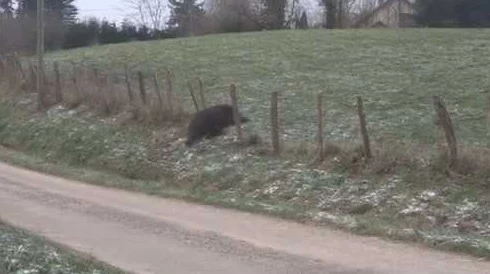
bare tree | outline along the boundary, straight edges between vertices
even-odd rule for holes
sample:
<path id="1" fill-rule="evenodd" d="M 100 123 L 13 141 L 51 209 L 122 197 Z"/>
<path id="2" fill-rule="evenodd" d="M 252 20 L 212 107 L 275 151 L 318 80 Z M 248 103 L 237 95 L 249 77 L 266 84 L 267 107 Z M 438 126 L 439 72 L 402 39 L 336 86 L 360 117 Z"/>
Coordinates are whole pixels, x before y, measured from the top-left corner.
<path id="1" fill-rule="evenodd" d="M 287 2 L 286 9 L 285 19 L 284 26 L 286 28 L 290 28 L 295 24 L 299 22 L 300 18 L 303 14 L 303 12 L 306 17 L 305 9 L 302 5 L 302 1 L 298 0 L 290 0 Z"/>
<path id="2" fill-rule="evenodd" d="M 359 27 L 362 23 L 365 18 L 374 10 L 378 7 L 386 2 L 388 0 L 356 0 L 352 6 L 351 9 L 351 20 L 355 22 L 353 26 L 355 27 Z"/>
<path id="3" fill-rule="evenodd" d="M 352 5 L 352 12 L 359 14 L 365 13 L 373 10 L 378 6 L 387 1 L 385 0 L 356 0 Z"/>
<path id="4" fill-rule="evenodd" d="M 166 15 L 167 0 L 124 0 L 125 4 L 132 11 L 128 16 L 135 21 L 140 24 L 151 28 L 155 30 L 160 30 L 165 27 L 166 19 L 167 13 Z"/>
<path id="5" fill-rule="evenodd" d="M 339 28 L 350 27 L 355 19 L 358 13 L 359 14 L 361 10 L 364 11 L 366 6 L 370 6 L 376 5 L 375 3 L 382 0 L 319 0 L 320 5 L 324 8 L 324 24 L 326 28 Z"/>

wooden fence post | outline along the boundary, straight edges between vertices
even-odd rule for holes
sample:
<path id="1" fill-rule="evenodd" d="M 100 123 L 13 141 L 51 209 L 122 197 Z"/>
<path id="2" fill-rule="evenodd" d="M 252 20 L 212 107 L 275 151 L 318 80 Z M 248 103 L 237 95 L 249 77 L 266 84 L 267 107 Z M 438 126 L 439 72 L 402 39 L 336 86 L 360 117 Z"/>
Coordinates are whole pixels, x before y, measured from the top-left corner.
<path id="1" fill-rule="evenodd" d="M 317 95 L 317 99 L 318 119 L 318 157 L 319 161 L 323 161 L 325 156 L 324 149 L 324 117 L 325 113 L 323 109 L 323 103 L 324 105 L 323 98 L 323 92 L 321 92 Z"/>
<path id="2" fill-rule="evenodd" d="M 200 108 L 199 110 L 199 105 L 195 96 L 191 81 L 188 81 L 188 85 L 189 91 L 195 107 L 197 113 L 198 111 L 199 113 Z"/>
<path id="3" fill-rule="evenodd" d="M 161 95 L 160 84 L 158 78 L 158 73 L 154 73 L 153 77 L 155 89 L 155 92 L 157 96 L 158 100 L 159 107 L 160 111 L 163 111 L 164 109 L 163 100 Z"/>
<path id="4" fill-rule="evenodd" d="M 5 58 L 6 70 L 7 74 L 6 75 L 7 82 L 10 89 L 13 89 L 15 80 L 15 75 L 14 70 L 12 67 L 12 61 L 11 56 L 7 55 Z"/>
<path id="5" fill-rule="evenodd" d="M 14 54 L 14 58 L 15 64 L 19 71 L 20 71 L 21 81 L 22 82 L 26 81 L 26 76 L 21 62 L 20 61 L 19 55 L 15 52 Z"/>
<path id="6" fill-rule="evenodd" d="M 273 149 L 274 154 L 277 155 L 280 153 L 279 133 L 278 112 L 278 92 L 273 92 L 271 95 L 271 107 L 270 111 L 271 125 L 271 134 Z"/>
<path id="7" fill-rule="evenodd" d="M 92 94 L 94 94 L 91 97 L 91 103 L 97 103 L 93 101 L 95 100 L 94 99 L 99 97 L 101 93 L 101 88 L 99 82 L 100 82 L 98 69 L 94 67 L 91 67 L 91 78 L 93 86 Z"/>
<path id="8" fill-rule="evenodd" d="M 436 112 L 438 116 L 438 124 L 444 131 L 448 147 L 449 153 L 449 166 L 454 167 L 457 163 L 458 157 L 457 140 L 455 134 L 454 129 L 451 118 L 443 101 L 439 96 L 433 96 L 433 101 Z"/>
<path id="9" fill-rule="evenodd" d="M 370 143 L 368 134 L 366 124 L 365 114 L 364 111 L 362 98 L 359 95 L 357 98 L 357 110 L 359 118 L 360 126 L 360 130 L 362 137 L 364 153 L 365 158 L 367 159 L 371 159 L 372 155 Z"/>
<path id="10" fill-rule="evenodd" d="M 130 102 L 134 102 L 132 101 L 134 100 L 133 95 L 131 83 L 131 79 L 128 67 L 127 68 L 127 64 L 125 67 L 125 81 L 127 90 L 128 98 Z"/>
<path id="11" fill-rule="evenodd" d="M 18 74 L 18 72 L 16 66 L 15 55 L 11 54 L 13 55 L 10 55 L 10 68 L 12 75 L 12 89 L 17 89 L 19 79 Z"/>
<path id="12" fill-rule="evenodd" d="M 170 115 L 173 115 L 174 110 L 173 101 L 174 98 L 173 93 L 173 73 L 169 70 L 167 68 L 166 73 L 167 91 L 166 93 L 168 108 Z"/>
<path id="13" fill-rule="evenodd" d="M 37 68 L 35 64 L 31 62 L 29 62 L 30 76 L 30 87 L 31 91 L 32 91 L 36 90 Z"/>
<path id="14" fill-rule="evenodd" d="M 102 97 L 102 88 L 100 82 L 101 82 L 99 72 L 96 67 L 90 67 L 90 72 L 91 70 L 90 77 L 90 82 L 93 86 L 92 85 L 92 89 L 91 93 L 90 91 L 88 92 L 92 94 L 88 96 L 87 95 L 87 100 L 86 100 L 89 105 L 92 104 L 96 105 L 100 104 L 100 100 L 99 99 L 101 95 Z"/>
<path id="15" fill-rule="evenodd" d="M 101 82 L 102 86 L 102 95 L 104 106 L 104 111 L 106 115 L 110 115 L 112 111 L 111 107 L 112 99 L 112 93 L 113 91 L 111 85 L 111 79 L 110 72 L 106 73 L 108 74 L 104 73 L 103 72 Z"/>
<path id="16" fill-rule="evenodd" d="M 45 84 L 44 63 L 44 43 L 45 39 L 44 37 L 45 29 L 44 22 L 45 22 L 44 18 L 45 16 L 44 1 L 40 0 L 37 0 L 37 60 L 37 82 L 36 82 L 38 98 L 37 97 L 38 105 L 38 110 L 45 110 Z"/>
<path id="17" fill-rule="evenodd" d="M 243 143 L 243 133 L 241 127 L 241 118 L 239 114 L 238 107 L 237 91 L 237 87 L 235 83 L 230 84 L 230 98 L 232 103 L 233 111 L 233 117 L 237 132 L 237 138 L 239 143 Z"/>
<path id="18" fill-rule="evenodd" d="M 4 58 L 4 79 L 6 79 L 6 81 L 10 89 L 11 88 L 12 89 L 14 85 L 14 78 L 15 76 L 12 68 L 11 57 L 7 55 Z M 34 78 L 33 87 L 32 85 L 32 90 L 36 90 L 36 84 L 35 80 L 37 80 Z M 37 76 L 34 73 L 34 77 Z"/>
<path id="19" fill-rule="evenodd" d="M 2 81 L 5 77 L 5 74 L 4 76 L 5 72 L 4 61 L 4 57 L 0 55 L 0 79 L 2 79 Z"/>
<path id="20" fill-rule="evenodd" d="M 140 70 L 138 73 L 139 86 L 140 90 L 140 94 L 142 102 L 145 106 L 147 104 L 146 91 L 144 80 L 144 77 L 142 72 Z"/>
<path id="21" fill-rule="evenodd" d="M 62 97 L 61 76 L 60 75 L 59 66 L 58 62 L 54 62 L 53 66 L 55 75 L 55 93 L 56 103 L 58 103 L 62 102 L 63 98 Z"/>
<path id="22" fill-rule="evenodd" d="M 206 108 L 206 104 L 203 88 L 203 83 L 200 77 L 197 77 L 197 79 L 199 87 L 199 91 L 201 102 L 202 108 L 204 109 Z"/>
<path id="23" fill-rule="evenodd" d="M 75 63 L 72 63 L 73 68 L 73 72 L 72 81 L 74 85 L 74 88 L 77 94 L 77 95 L 81 97 L 80 92 L 79 86 L 78 83 L 78 69 Z"/>
<path id="24" fill-rule="evenodd" d="M 107 85 L 107 89 L 108 93 L 110 96 L 111 101 L 114 100 L 116 100 L 114 81 L 114 76 L 112 72 L 110 70 L 107 74 L 106 79 Z"/>

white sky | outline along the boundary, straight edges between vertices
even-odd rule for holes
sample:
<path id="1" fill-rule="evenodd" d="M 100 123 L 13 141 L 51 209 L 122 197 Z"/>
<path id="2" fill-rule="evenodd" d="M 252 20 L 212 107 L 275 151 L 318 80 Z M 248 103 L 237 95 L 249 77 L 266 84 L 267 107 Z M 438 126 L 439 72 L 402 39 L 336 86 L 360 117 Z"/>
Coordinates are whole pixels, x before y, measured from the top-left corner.
<path id="1" fill-rule="evenodd" d="M 74 4 L 79 10 L 79 14 L 80 20 L 90 16 L 94 16 L 100 19 L 104 18 L 110 21 L 117 21 L 118 23 L 123 20 L 127 12 L 124 11 L 125 3 L 124 5 L 124 0 L 76 0 Z"/>
<path id="2" fill-rule="evenodd" d="M 124 0 L 75 0 L 74 3 L 79 10 L 79 18 L 82 19 L 92 16 L 96 17 L 100 19 L 106 19 L 112 22 L 120 23 L 128 14 L 133 11 L 128 10 L 127 5 Z M 305 0 L 301 2 L 310 12 L 310 17 L 312 9 L 318 8 L 318 0 Z M 310 20 L 314 18 L 309 18 Z"/>

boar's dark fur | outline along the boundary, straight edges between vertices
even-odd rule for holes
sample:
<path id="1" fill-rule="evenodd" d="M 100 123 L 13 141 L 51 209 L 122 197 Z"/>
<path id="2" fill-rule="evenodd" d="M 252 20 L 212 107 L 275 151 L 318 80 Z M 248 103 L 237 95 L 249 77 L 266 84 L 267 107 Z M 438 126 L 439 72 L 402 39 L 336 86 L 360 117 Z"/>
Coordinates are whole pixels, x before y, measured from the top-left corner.
<path id="1" fill-rule="evenodd" d="M 233 108 L 229 105 L 223 104 L 207 108 L 196 113 L 193 118 L 189 124 L 188 129 L 187 139 L 185 143 L 188 147 L 195 143 L 203 138 L 208 138 L 208 139 L 222 135 L 224 129 L 235 124 L 233 118 Z M 249 119 L 240 115 L 241 122 L 244 123 L 249 121 Z"/>

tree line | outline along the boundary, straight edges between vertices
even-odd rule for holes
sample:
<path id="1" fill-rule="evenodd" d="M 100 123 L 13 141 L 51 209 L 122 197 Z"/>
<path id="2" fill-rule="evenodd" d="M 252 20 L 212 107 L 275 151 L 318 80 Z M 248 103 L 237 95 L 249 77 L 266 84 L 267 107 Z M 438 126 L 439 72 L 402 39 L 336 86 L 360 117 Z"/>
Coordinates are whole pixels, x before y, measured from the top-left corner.
<path id="1" fill-rule="evenodd" d="M 343 28 L 350 27 L 354 21 L 386 2 L 396 0 L 205 0 L 124 0 L 132 12 L 129 19 L 118 24 L 104 20 L 93 18 L 82 21 L 78 20 L 78 10 L 73 0 L 45 0 L 46 23 L 45 28 L 46 50 L 66 49 L 101 44 L 171 38 L 212 33 L 237 32 L 292 28 L 304 29 L 312 26 L 312 20 L 308 18 L 306 6 L 313 4 L 321 16 L 321 22 L 316 26 L 328 28 Z M 416 11 L 415 18 L 419 25 L 431 27 L 490 27 L 490 0 L 399 0 L 413 2 Z M 15 51 L 30 53 L 35 51 L 37 0 L 0 0 L 0 53 Z"/>
<path id="2" fill-rule="evenodd" d="M 45 0 L 45 46 L 46 50 L 68 49 L 73 48 L 101 44 L 119 43 L 133 41 L 141 41 L 176 37 L 175 31 L 168 29 L 152 29 L 145 25 L 138 25 L 127 20 L 118 26 L 113 22 L 91 18 L 82 21 L 77 20 L 78 10 L 74 4 L 74 0 Z M 37 0 L 0 0 L 0 54 L 16 51 L 25 54 L 35 53 L 36 39 Z"/>

